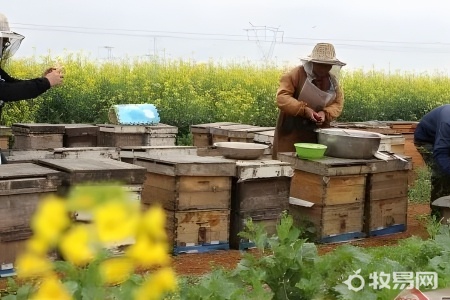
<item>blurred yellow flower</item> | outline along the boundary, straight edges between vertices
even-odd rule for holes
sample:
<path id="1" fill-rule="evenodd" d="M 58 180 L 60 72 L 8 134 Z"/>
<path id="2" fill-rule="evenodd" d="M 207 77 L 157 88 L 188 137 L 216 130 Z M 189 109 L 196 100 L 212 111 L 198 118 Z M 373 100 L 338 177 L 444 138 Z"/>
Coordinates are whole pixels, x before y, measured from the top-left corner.
<path id="1" fill-rule="evenodd" d="M 173 291 L 175 291 L 177 287 L 176 275 L 174 271 L 170 268 L 163 268 L 163 269 L 156 271 L 136 292 L 134 300 L 139 300 L 160 299 L 163 293 Z"/>
<path id="2" fill-rule="evenodd" d="M 73 299 L 69 293 L 64 287 L 58 278 L 54 275 L 44 278 L 37 291 L 29 300 L 68 300 Z"/>
<path id="3" fill-rule="evenodd" d="M 135 235 L 136 230 L 139 219 L 139 203 L 135 203 L 130 201 L 109 201 L 95 208 L 93 215 L 93 219 L 96 226 L 98 237 L 101 242 L 106 243 L 124 240 Z"/>
<path id="4" fill-rule="evenodd" d="M 47 241 L 35 235 L 31 237 L 31 238 L 27 240 L 26 245 L 27 250 L 28 250 L 36 254 L 45 256 L 49 250 L 50 246 Z"/>
<path id="5" fill-rule="evenodd" d="M 25 278 L 36 277 L 41 276 L 47 274 L 51 271 L 53 267 L 51 262 L 44 256 L 38 255 L 34 253 L 25 252 L 17 257 L 15 266 L 17 271 L 17 276 L 21 278 Z"/>
<path id="6" fill-rule="evenodd" d="M 59 246 L 63 256 L 65 259 L 76 265 L 84 265 L 91 261 L 94 257 L 96 253 L 93 244 L 92 233 L 89 229 L 87 225 L 82 224 L 78 224 L 71 228 L 62 238 Z"/>
<path id="7" fill-rule="evenodd" d="M 168 251 L 168 247 L 166 243 L 156 243 L 151 241 L 147 238 L 142 235 L 137 238 L 135 243 L 128 248 L 125 253 L 126 256 L 131 258 L 135 261 L 137 265 L 143 267 L 164 266 L 169 264 L 171 260 Z"/>
<path id="8" fill-rule="evenodd" d="M 126 281 L 134 270 L 134 265 L 132 261 L 128 258 L 124 257 L 117 257 L 115 258 L 111 258 L 104 261 L 99 265 L 99 272 L 101 276 L 104 283 L 109 284 L 118 284 Z"/>
<path id="9" fill-rule="evenodd" d="M 161 206 L 153 206 L 148 209 L 144 214 L 141 223 L 141 228 L 145 233 L 150 234 L 153 238 L 158 239 L 166 239 L 165 226 L 166 220 L 166 216 L 164 210 Z"/>
<path id="10" fill-rule="evenodd" d="M 65 204 L 64 200 L 54 195 L 52 195 L 43 200 L 38 207 L 36 212 L 33 217 L 31 221 L 31 226 L 35 234 L 40 238 L 44 239 L 50 243 L 55 243 L 60 236 L 61 232 L 68 227 L 70 223 L 70 219 Z"/>

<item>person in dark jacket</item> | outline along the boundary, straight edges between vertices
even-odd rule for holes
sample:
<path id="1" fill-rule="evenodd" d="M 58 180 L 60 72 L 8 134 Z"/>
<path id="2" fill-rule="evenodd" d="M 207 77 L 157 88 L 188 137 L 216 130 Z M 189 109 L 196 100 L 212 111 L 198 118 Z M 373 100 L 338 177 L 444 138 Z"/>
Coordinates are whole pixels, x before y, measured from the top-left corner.
<path id="1" fill-rule="evenodd" d="M 426 164 L 430 167 L 431 173 L 431 202 L 441 197 L 450 195 L 450 104 L 446 104 L 435 108 L 422 117 L 416 128 L 414 134 L 414 143 L 419 152 L 422 156 Z M 431 206 L 432 215 L 439 216 L 439 210 L 430 204 Z"/>
<path id="2" fill-rule="evenodd" d="M 7 19 L 4 15 L 0 13 L 0 87 L 0 118 L 1 120 L 2 107 L 8 102 L 31 99 L 35 98 L 45 92 L 52 87 L 61 84 L 63 80 L 63 75 L 60 69 L 56 68 L 48 68 L 41 77 L 32 79 L 25 80 L 17 79 L 9 75 L 3 68 L 6 61 L 9 58 L 16 52 L 25 36 L 23 36 L 10 30 L 9 24 Z M 1 153 L 0 163 L 3 164 L 7 162 L 5 156 Z"/>

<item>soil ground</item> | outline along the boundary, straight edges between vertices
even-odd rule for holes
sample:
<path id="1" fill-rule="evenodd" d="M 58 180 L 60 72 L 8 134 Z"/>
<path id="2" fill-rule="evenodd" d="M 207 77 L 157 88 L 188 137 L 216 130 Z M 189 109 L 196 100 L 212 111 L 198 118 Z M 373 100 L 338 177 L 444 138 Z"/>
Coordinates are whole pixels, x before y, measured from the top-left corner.
<path id="1" fill-rule="evenodd" d="M 213 268 L 218 266 L 230 269 L 234 269 L 240 260 L 243 252 L 239 250 L 221 250 L 209 253 L 187 254 L 181 254 L 174 257 L 173 262 L 173 266 L 178 275 L 201 275 L 210 272 Z M 400 240 L 413 236 L 417 236 L 423 238 L 429 238 L 424 223 L 419 221 L 419 217 L 430 213 L 429 204 L 416 204 L 410 203 L 408 209 L 407 230 L 404 232 L 388 235 L 375 237 L 371 237 L 348 242 L 350 244 L 362 247 L 374 247 L 388 245 L 395 245 Z M 343 243 L 337 243 L 333 244 L 317 244 L 319 253 L 323 254 L 333 250 Z M 255 251 L 250 249 L 249 251 Z"/>

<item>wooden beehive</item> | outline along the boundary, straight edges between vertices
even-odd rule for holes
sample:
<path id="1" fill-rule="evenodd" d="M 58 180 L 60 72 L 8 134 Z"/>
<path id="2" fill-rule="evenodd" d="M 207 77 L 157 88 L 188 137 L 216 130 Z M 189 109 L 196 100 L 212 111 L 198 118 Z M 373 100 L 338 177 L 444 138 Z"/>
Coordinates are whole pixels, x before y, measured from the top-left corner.
<path id="1" fill-rule="evenodd" d="M 64 125 L 55 124 L 37 123 L 16 123 L 12 125 L 12 132 L 14 136 L 14 142 L 13 149 L 24 149 L 22 150 L 33 149 L 37 150 L 57 148 L 63 147 L 63 137 L 65 130 Z"/>
<path id="2" fill-rule="evenodd" d="M 63 147 L 97 147 L 97 141 L 98 137 L 99 127 L 95 125 L 85 124 L 64 124 L 65 128 L 63 139 Z"/>
<path id="3" fill-rule="evenodd" d="M 96 124 L 99 128 L 98 136 L 97 145 L 101 147 L 112 147 L 135 146 L 145 146 L 145 135 L 146 131 L 145 126 L 135 125 L 124 125 L 102 124 Z"/>
<path id="4" fill-rule="evenodd" d="M 143 190 L 143 203 L 148 204 L 162 204 L 165 209 L 172 210 L 215 209 L 229 209 L 231 198 L 231 178 L 235 173 L 235 161 L 212 157 L 203 157 L 191 155 L 182 156 L 174 155 L 156 156 L 158 155 L 147 155 L 145 156 L 136 156 L 135 164 L 146 168 L 147 172 Z"/>
<path id="5" fill-rule="evenodd" d="M 326 157 L 319 160 L 303 160 L 295 158 L 295 153 L 280 153 L 280 159 L 291 163 L 295 171 L 292 181 L 291 190 L 291 196 L 301 202 L 290 205 L 290 211 L 296 218 L 298 224 L 303 226 L 306 219 L 314 225 L 318 234 L 318 239 L 323 242 L 330 242 L 341 241 L 365 236 L 372 232 L 368 228 L 387 226 L 388 214 L 400 221 L 397 216 L 399 211 L 404 218 L 406 214 L 405 197 L 408 179 L 407 175 L 412 165 L 410 160 L 405 162 L 398 159 L 385 161 L 374 158 L 365 160 L 359 159 L 346 159 Z M 307 201 L 310 206 L 300 205 L 303 201 Z M 393 204 L 396 210 L 392 210 Z M 392 200 L 397 198 L 397 202 Z"/>
<path id="6" fill-rule="evenodd" d="M 190 126 L 190 131 L 193 137 L 193 145 L 199 148 L 205 148 L 213 145 L 212 137 L 211 132 L 211 128 L 216 127 L 232 125 L 236 125 L 240 123 L 226 122 L 216 122 L 214 123 L 209 123 L 193 125 Z"/>
<path id="7" fill-rule="evenodd" d="M 167 210 L 168 216 L 168 234 L 174 247 L 174 252 L 199 251 L 207 251 L 218 247 L 229 248 L 229 220 L 231 196 L 231 179 L 235 174 L 235 161 L 213 157 L 203 157 L 192 155 L 181 156 L 177 155 L 147 155 L 143 156 L 136 156 L 135 164 L 147 168 L 147 176 L 143 187 L 142 202 L 147 206 L 160 204 Z M 215 234 L 217 228 L 220 238 L 214 237 L 205 241 L 198 237 L 205 235 L 203 231 Z"/>
<path id="8" fill-rule="evenodd" d="M 229 249 L 229 226 L 230 210 L 200 210 L 180 211 L 166 210 L 166 229 L 169 243 L 175 254 L 183 253 L 206 252 L 219 249 L 224 250 Z"/>
<path id="9" fill-rule="evenodd" d="M 245 229 L 245 221 L 250 217 L 253 222 L 262 226 L 268 234 L 273 234 L 282 212 L 288 209 L 289 203 L 289 193 L 293 171 L 289 163 L 276 160 L 238 160 L 236 163 L 236 176 L 233 177 L 233 191 L 231 203 L 230 224 L 230 247 L 234 249 L 244 249 L 252 246 L 252 242 L 237 235 Z"/>
<path id="10" fill-rule="evenodd" d="M 31 163 L 22 163 L 18 164 L 10 164 L 2 165 L 0 169 L 0 264 L 14 262 L 17 254 L 23 249 L 26 240 L 31 236 L 30 221 L 40 201 L 45 197 L 56 192 L 62 181 L 62 173 L 56 170 Z"/>
<path id="11" fill-rule="evenodd" d="M 176 142 L 176 137 L 178 133 L 178 127 L 160 123 L 159 124 L 151 125 L 146 125 L 146 133 L 144 137 L 144 145 L 149 146 L 175 146 Z"/>
<path id="12" fill-rule="evenodd" d="M 367 187 L 365 209 L 365 222 L 364 230 L 368 236 L 375 236 L 405 231 L 407 226 L 408 187 L 408 169 L 403 170 L 375 173 L 368 174 L 367 181 Z"/>
<path id="13" fill-rule="evenodd" d="M 87 159 L 98 159 L 96 158 L 107 159 L 120 160 L 120 152 L 118 148 L 114 147 L 74 147 L 72 148 L 57 148 L 53 149 L 52 154 L 45 157 L 46 158 L 55 158 L 66 159 L 70 158 Z"/>

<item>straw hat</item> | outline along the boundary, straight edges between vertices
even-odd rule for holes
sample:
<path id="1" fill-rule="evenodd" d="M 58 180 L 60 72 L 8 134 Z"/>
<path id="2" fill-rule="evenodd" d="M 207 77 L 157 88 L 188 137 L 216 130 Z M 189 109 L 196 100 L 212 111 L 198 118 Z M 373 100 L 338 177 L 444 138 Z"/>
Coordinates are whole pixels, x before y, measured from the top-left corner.
<path id="1" fill-rule="evenodd" d="M 307 56 L 308 57 L 300 59 L 305 61 L 312 62 L 335 65 L 344 66 L 347 64 L 343 62 L 342 62 L 336 58 L 336 55 L 335 50 L 333 45 L 328 43 L 317 43 L 311 53 L 311 54 Z"/>

